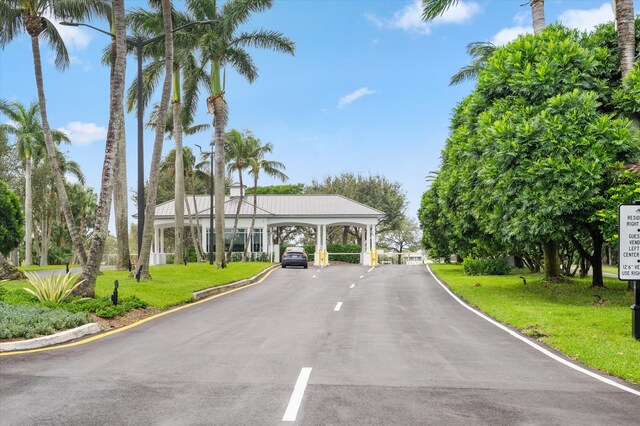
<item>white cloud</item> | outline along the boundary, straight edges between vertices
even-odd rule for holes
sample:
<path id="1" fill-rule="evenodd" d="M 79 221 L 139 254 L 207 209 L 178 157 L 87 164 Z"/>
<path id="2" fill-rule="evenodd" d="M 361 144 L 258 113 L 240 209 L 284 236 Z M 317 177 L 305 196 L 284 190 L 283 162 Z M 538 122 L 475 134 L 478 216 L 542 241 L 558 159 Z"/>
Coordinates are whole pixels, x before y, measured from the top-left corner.
<path id="1" fill-rule="evenodd" d="M 405 31 L 426 35 L 430 34 L 432 25 L 445 24 L 452 24 L 462 23 L 470 19 L 481 10 L 480 6 L 474 1 L 461 1 L 455 6 L 450 8 L 442 15 L 427 23 L 422 20 L 422 0 L 415 0 L 400 10 L 395 12 L 391 18 L 382 18 L 370 13 L 364 15 L 372 23 L 380 28 L 401 29 Z"/>
<path id="2" fill-rule="evenodd" d="M 89 31 L 80 27 L 63 26 L 50 15 L 46 16 L 54 25 L 64 42 L 68 50 L 72 52 L 84 50 L 92 40 L 93 36 Z"/>
<path id="3" fill-rule="evenodd" d="M 105 128 L 98 126 L 94 123 L 84 123 L 79 121 L 69 122 L 65 128 L 57 129 L 66 133 L 72 144 L 81 145 L 87 145 L 93 142 L 107 139 L 106 138 L 107 132 Z"/>
<path id="4" fill-rule="evenodd" d="M 611 3 L 604 3 L 598 8 L 585 10 L 573 9 L 567 10 L 559 16 L 559 21 L 566 26 L 572 28 L 582 31 L 592 31 L 596 26 L 613 20 L 614 16 L 611 5 Z"/>
<path id="5" fill-rule="evenodd" d="M 343 108 L 350 104 L 356 100 L 364 96 L 376 93 L 376 91 L 368 88 L 364 87 L 344 96 L 339 100 L 338 105 L 339 108 Z"/>
<path id="6" fill-rule="evenodd" d="M 520 26 L 524 26 L 524 24 L 531 20 L 531 16 L 529 12 L 521 11 L 514 16 L 513 21 L 516 25 Z"/>
<path id="7" fill-rule="evenodd" d="M 533 33 L 533 28 L 530 26 L 515 26 L 513 27 L 505 28 L 496 33 L 490 41 L 497 46 L 501 46 L 506 44 L 514 40 L 519 36 L 523 34 L 529 34 Z"/>

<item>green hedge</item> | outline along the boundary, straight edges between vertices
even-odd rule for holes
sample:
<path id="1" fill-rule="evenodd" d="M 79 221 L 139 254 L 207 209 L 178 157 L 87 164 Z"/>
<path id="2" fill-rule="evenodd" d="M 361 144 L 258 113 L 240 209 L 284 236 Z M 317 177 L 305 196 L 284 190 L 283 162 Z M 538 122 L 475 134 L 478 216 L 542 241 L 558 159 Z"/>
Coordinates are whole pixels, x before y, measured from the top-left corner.
<path id="1" fill-rule="evenodd" d="M 479 258 L 481 259 L 466 258 L 463 262 L 463 267 L 465 275 L 505 275 L 509 273 L 511 268 L 509 265 L 507 260 L 503 258 Z"/>
<path id="2" fill-rule="evenodd" d="M 44 306 L 28 305 L 11 305 L 0 301 L 0 339 L 19 338 L 25 338 L 29 339 L 42 335 L 50 335 L 59 331 L 77 327 L 91 322 L 89 315 L 85 312 L 72 313 L 63 309 L 52 309 Z"/>
<path id="3" fill-rule="evenodd" d="M 353 255 L 338 255 L 330 256 L 329 261 L 337 261 L 356 264 L 360 264 L 360 257 L 361 249 L 360 245 L 354 244 L 327 244 L 327 249 L 328 253 L 357 253 Z M 303 245 L 304 248 L 308 255 L 308 259 L 310 262 L 315 260 L 315 245 Z M 280 247 L 280 259 L 286 248 L 287 247 Z"/>

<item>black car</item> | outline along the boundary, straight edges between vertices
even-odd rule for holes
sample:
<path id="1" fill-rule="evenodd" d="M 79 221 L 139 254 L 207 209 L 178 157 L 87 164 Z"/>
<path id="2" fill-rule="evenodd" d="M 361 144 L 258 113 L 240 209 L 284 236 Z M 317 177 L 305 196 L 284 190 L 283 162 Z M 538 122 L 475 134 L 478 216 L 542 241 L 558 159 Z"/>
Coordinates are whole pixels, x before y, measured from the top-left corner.
<path id="1" fill-rule="evenodd" d="M 282 257 L 282 262 L 281 264 L 282 268 L 286 268 L 288 266 L 301 266 L 307 269 L 308 267 L 308 256 L 303 247 L 287 247 Z"/>

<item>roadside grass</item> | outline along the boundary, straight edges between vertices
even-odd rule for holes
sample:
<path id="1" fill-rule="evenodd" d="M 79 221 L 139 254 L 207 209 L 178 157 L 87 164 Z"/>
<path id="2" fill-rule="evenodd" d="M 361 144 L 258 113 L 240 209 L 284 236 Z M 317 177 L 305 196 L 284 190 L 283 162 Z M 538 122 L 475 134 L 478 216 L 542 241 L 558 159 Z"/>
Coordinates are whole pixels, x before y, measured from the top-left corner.
<path id="1" fill-rule="evenodd" d="M 501 322 L 511 325 L 524 333 L 561 351 L 576 360 L 610 374 L 635 383 L 640 383 L 640 342 L 631 337 L 631 314 L 632 294 L 626 291 L 627 283 L 613 278 L 604 278 L 606 288 L 602 289 L 590 287 L 590 278 L 572 279 L 570 283 L 549 283 L 544 281 L 542 275 L 516 270 L 506 276 L 465 276 L 461 265 L 432 264 L 430 269 L 459 296 Z M 526 277 L 526 286 L 519 276 Z"/>
<path id="2" fill-rule="evenodd" d="M 30 266 L 22 266 L 18 267 L 19 270 L 25 272 L 51 270 L 65 269 L 67 265 L 52 265 L 42 266 L 36 265 L 32 265 Z M 69 267 L 70 269 L 74 267 L 79 267 L 80 265 L 75 264 L 71 265 L 70 263 Z"/>
<path id="3" fill-rule="evenodd" d="M 207 263 L 190 263 L 186 265 L 166 265 L 150 267 L 151 280 L 143 280 L 139 283 L 125 271 L 105 270 L 97 279 L 95 292 L 97 297 L 109 296 L 113 292 L 115 279 L 119 282 L 118 294 L 120 298 L 134 296 L 154 307 L 164 309 L 175 305 L 192 302 L 192 292 L 230 283 L 239 280 L 252 277 L 273 264 L 265 262 L 230 262 L 225 269 L 217 269 Z M 26 279 L 4 283 L 3 287 L 9 292 L 20 290 L 16 296 L 24 292 L 22 289 L 29 286 Z M 11 300 L 10 295 L 5 295 L 5 299 Z"/>
<path id="4" fill-rule="evenodd" d="M 616 275 L 617 277 L 618 271 L 618 267 L 616 266 L 603 265 L 603 272 Z"/>

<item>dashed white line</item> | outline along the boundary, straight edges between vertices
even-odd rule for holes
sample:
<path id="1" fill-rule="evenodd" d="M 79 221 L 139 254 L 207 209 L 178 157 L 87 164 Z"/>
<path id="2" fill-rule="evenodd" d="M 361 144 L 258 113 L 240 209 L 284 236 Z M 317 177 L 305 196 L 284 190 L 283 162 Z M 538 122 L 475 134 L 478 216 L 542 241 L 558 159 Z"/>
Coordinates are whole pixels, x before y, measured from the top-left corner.
<path id="1" fill-rule="evenodd" d="M 296 420 L 297 415 L 307 384 L 312 368 L 306 367 L 301 370 L 296 383 L 291 397 L 288 405 L 284 415 L 282 421 L 292 422 Z"/>
<path id="2" fill-rule="evenodd" d="M 363 275 L 359 277 L 360 279 L 364 278 L 364 275 Z"/>
<path id="3" fill-rule="evenodd" d="M 341 307 L 343 302 L 338 302 L 335 308 L 334 307 L 334 311 L 337 311 L 335 312 L 339 311 Z"/>
<path id="4" fill-rule="evenodd" d="M 367 271 L 368 273 L 372 271 L 375 267 L 372 267 Z"/>
<path id="5" fill-rule="evenodd" d="M 350 288 L 354 288 L 355 286 L 355 284 L 351 284 Z"/>
<path id="6" fill-rule="evenodd" d="M 447 288 L 435 275 L 427 264 L 427 269 L 436 282 L 455 300 L 465 308 L 516 338 L 547 356 L 575 370 L 607 384 L 640 397 L 640 391 L 633 389 L 590 371 L 560 357 L 541 346 L 527 339 L 519 334 L 468 305 Z"/>
<path id="7" fill-rule="evenodd" d="M 316 275 L 314 275 L 311 277 L 315 279 L 316 277 Z"/>

